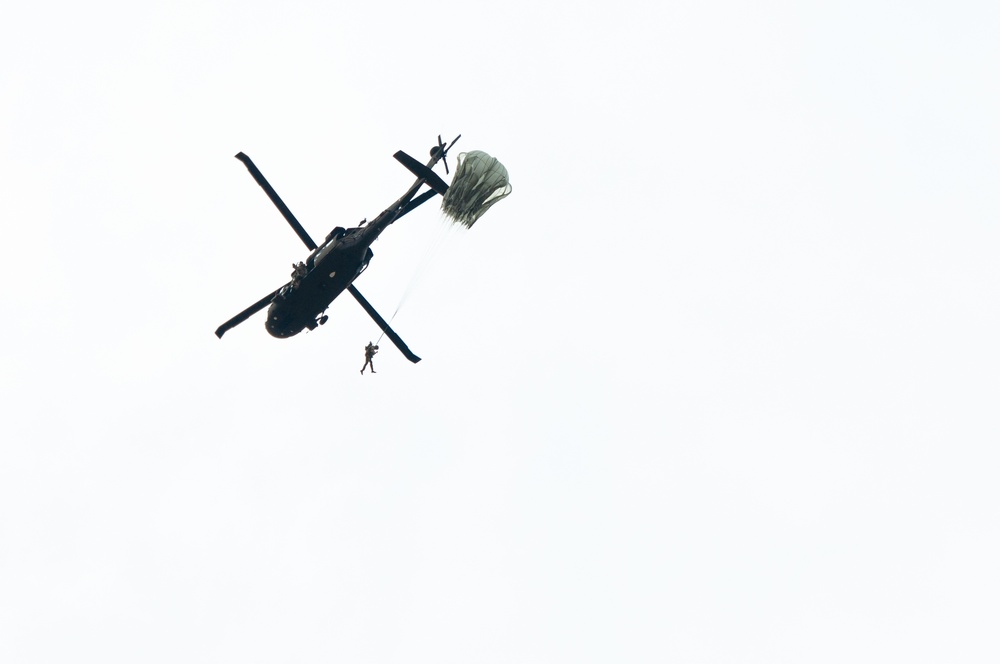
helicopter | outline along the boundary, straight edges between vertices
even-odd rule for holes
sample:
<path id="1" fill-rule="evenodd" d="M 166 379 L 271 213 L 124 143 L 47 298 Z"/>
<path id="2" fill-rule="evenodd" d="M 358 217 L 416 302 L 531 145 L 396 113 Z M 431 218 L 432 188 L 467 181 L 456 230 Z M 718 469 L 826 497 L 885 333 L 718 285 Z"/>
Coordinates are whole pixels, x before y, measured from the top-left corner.
<path id="1" fill-rule="evenodd" d="M 371 245 L 388 226 L 438 194 L 444 196 L 449 187 L 432 169 L 441 160 L 448 174 L 447 155 L 461 134 L 445 146 L 439 134 L 437 144 L 431 148 L 429 161 L 424 165 L 403 151 L 397 151 L 393 157 L 417 177 L 416 181 L 402 196 L 370 222 L 364 221 L 352 228 L 335 227 L 319 246 L 309 235 L 248 156 L 241 152 L 236 155 L 302 241 L 311 252 L 306 259 L 293 265 L 292 280 L 265 296 L 220 326 L 214 334 L 221 339 L 224 334 L 267 306 L 268 310 L 264 328 L 275 338 L 289 338 L 307 329 L 312 330 L 328 321 L 326 311 L 336 297 L 347 290 L 408 360 L 415 363 L 420 361 L 358 290 L 353 283 L 368 266 L 373 256 Z M 425 185 L 429 188 L 422 193 L 416 194 Z"/>

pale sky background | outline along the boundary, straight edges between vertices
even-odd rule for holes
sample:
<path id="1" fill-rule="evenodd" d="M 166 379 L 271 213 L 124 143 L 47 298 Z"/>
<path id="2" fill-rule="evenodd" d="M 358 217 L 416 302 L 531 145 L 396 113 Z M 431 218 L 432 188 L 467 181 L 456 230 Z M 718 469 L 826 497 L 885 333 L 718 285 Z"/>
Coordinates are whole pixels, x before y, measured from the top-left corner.
<path id="1" fill-rule="evenodd" d="M 111 2 L 11 4 L 0 23 L 0 376 L 0 661 L 15 663 L 611 663 L 1000 662 L 1000 456 L 998 450 L 1000 251 L 1000 6 L 995 2 L 382 2 Z M 439 133 L 497 156 L 509 169 L 514 191 L 470 231 L 454 235 L 413 280 L 444 222 L 430 203 L 385 232 L 358 287 L 387 318 L 413 286 L 392 325 L 424 362 L 413 366 L 385 342 L 373 376 L 357 374 L 376 327 L 349 296 L 334 301 L 327 326 L 285 341 L 266 335 L 262 313 L 218 340 L 215 327 L 280 284 L 307 252 L 233 154 L 247 152 L 313 236 L 378 215 L 413 179 L 391 156 L 399 148 L 423 159 Z"/>

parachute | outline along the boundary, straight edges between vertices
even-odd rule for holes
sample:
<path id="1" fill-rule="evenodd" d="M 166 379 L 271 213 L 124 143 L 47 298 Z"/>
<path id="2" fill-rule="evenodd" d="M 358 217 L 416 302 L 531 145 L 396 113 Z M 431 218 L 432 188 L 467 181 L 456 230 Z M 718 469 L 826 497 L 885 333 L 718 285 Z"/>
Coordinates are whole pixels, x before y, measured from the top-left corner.
<path id="1" fill-rule="evenodd" d="M 498 160 L 481 151 L 471 151 L 459 155 L 457 168 L 451 184 L 443 199 L 441 208 L 445 215 L 454 222 L 470 228 L 490 207 L 510 194 L 512 189 L 509 183 L 507 170 Z"/>

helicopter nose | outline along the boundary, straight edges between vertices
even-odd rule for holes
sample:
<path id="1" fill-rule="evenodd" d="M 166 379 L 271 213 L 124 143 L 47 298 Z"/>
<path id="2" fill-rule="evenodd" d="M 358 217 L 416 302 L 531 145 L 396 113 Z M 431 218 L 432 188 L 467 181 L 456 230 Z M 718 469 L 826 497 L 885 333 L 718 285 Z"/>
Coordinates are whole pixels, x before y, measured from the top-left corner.
<path id="1" fill-rule="evenodd" d="M 302 328 L 294 325 L 291 318 L 278 303 L 273 303 L 269 309 L 265 327 L 270 335 L 277 338 L 288 338 L 300 332 Z"/>

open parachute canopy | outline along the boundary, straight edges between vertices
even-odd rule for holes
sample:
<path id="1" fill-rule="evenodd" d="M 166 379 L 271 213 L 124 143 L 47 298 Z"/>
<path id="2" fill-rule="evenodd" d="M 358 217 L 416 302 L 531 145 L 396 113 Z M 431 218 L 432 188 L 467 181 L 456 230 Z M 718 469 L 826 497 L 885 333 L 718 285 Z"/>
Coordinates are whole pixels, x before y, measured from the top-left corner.
<path id="1" fill-rule="evenodd" d="M 445 215 L 453 221 L 469 228 L 493 205 L 510 194 L 512 189 L 509 183 L 507 170 L 498 160 L 481 151 L 471 151 L 459 155 L 457 168 L 451 184 L 443 199 L 441 207 Z"/>

